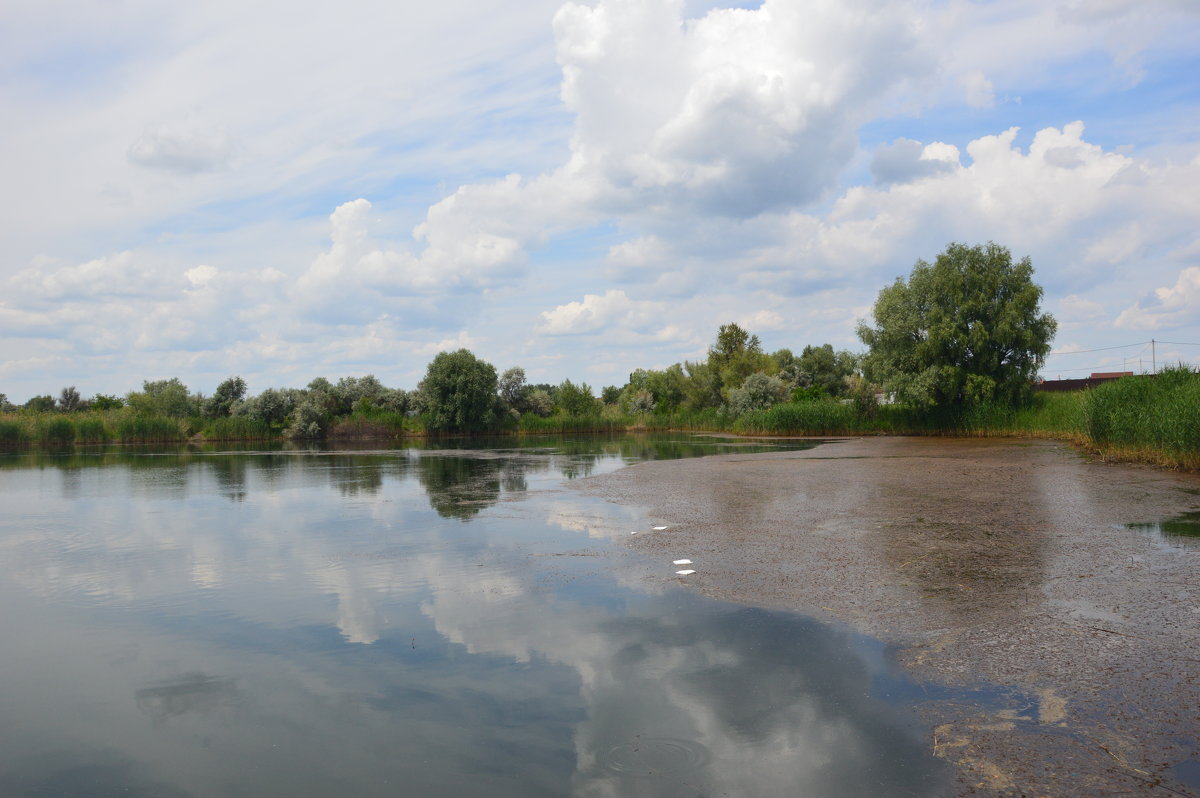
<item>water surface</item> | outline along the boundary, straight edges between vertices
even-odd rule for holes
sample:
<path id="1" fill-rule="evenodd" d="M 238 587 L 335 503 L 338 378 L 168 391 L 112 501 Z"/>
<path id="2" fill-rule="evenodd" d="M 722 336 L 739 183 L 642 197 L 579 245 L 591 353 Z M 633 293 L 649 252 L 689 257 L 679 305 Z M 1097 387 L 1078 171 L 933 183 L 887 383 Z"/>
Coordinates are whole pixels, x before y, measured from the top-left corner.
<path id="1" fill-rule="evenodd" d="M 653 535 L 641 513 L 563 489 L 566 481 L 645 459 L 773 449 L 778 445 L 688 436 L 463 442 L 439 449 L 219 451 L 213 450 L 85 450 L 0 456 L 0 707 L 0 795 L 126 796 L 505 796 L 926 795 L 944 776 L 910 710 L 918 694 L 875 641 L 803 617 L 709 601 L 684 590 L 653 591 L 618 567 L 614 540 L 635 531 Z"/>

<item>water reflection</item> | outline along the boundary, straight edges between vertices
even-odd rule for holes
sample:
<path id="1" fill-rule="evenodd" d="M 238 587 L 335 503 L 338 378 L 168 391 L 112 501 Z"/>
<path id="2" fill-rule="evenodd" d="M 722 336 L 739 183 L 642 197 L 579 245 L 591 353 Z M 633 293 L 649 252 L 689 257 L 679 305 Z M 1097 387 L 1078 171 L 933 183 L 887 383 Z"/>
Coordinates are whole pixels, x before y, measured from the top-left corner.
<path id="1" fill-rule="evenodd" d="M 1154 523 L 1136 523 L 1126 524 L 1127 528 L 1150 534 L 1164 543 L 1179 548 L 1200 548 L 1200 512 L 1189 512 L 1173 518 Z"/>
<path id="2" fill-rule="evenodd" d="M 135 795 L 269 794 L 560 796 L 925 794 L 941 774 L 905 707 L 888 698 L 908 688 L 873 642 L 796 616 L 722 604 L 682 592 L 653 596 L 622 586 L 606 570 L 612 561 L 579 550 L 644 521 L 632 510 L 557 491 L 565 475 L 618 467 L 643 440 L 502 449 L 374 452 L 99 454 L 89 463 L 68 455 L 65 468 L 33 455 L 23 468 L 7 462 L 0 494 L 7 511 L 0 525 L 0 636 L 6 641 L 0 671 L 7 723 L 0 749 L 0 794 L 104 794 L 112 783 Z M 712 446 L 683 443 L 666 449 L 678 453 Z"/>

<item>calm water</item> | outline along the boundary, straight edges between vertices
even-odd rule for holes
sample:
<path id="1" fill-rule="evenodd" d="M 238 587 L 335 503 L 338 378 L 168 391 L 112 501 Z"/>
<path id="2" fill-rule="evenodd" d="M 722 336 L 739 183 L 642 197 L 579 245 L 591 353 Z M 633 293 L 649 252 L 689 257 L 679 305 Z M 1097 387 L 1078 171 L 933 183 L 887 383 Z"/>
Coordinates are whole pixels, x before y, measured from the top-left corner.
<path id="1" fill-rule="evenodd" d="M 603 553 L 620 537 L 649 526 L 636 512 L 563 489 L 565 481 L 644 459 L 763 449 L 698 437 L 503 441 L 484 449 L 228 452 L 130 452 L 0 455 L 0 796 L 791 796 L 925 795 L 944 776 L 909 708 L 917 695 L 875 642 L 806 618 L 713 602 L 681 589 L 648 594 L 640 579 L 623 579 Z"/>

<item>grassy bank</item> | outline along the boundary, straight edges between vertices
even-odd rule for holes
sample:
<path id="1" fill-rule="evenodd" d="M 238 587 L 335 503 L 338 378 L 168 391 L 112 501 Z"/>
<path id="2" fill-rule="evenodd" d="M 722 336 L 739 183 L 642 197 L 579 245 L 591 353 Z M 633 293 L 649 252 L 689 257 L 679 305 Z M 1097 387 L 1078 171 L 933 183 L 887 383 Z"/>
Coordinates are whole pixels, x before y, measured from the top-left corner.
<path id="1" fill-rule="evenodd" d="M 610 412 L 591 416 L 554 415 L 546 418 L 527 413 L 518 420 L 506 417 L 490 432 L 512 434 L 618 433 L 628 431 L 710 431 L 755 436 L 916 435 L 1041 437 L 1067 440 L 1090 449 L 1106 459 L 1149 462 L 1168 467 L 1200 470 L 1200 374 L 1183 368 L 1167 370 L 1154 377 L 1129 377 L 1077 393 L 1037 393 L 1029 406 L 1018 408 L 998 404 L 959 409 L 938 408 L 921 410 L 891 405 L 863 408 L 829 399 L 786 403 L 736 416 L 719 409 L 626 416 Z M 80 413 L 22 412 L 0 415 L 0 448 L 34 447 L 54 448 L 82 444 L 121 443 L 178 443 L 186 440 L 233 441 L 262 441 L 283 439 L 286 427 L 240 417 L 178 419 L 140 415 L 126 409 Z M 327 440 L 382 440 L 428 436 L 422 418 L 372 408 L 330 421 L 323 431 Z"/>

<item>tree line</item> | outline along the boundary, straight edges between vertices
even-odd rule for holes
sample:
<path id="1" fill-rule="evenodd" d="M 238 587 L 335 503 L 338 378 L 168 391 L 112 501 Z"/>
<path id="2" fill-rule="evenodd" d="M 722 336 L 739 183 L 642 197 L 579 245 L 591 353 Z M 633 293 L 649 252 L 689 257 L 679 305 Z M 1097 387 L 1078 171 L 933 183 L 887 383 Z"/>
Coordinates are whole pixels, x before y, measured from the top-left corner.
<path id="1" fill-rule="evenodd" d="M 721 325 L 705 357 L 659 369 L 635 369 L 624 385 L 603 386 L 598 395 L 587 383 L 530 384 L 520 366 L 501 372 L 466 349 L 437 354 L 415 390 L 388 388 L 372 375 L 329 380 L 319 376 L 302 389 L 270 388 L 252 396 L 244 379 L 231 375 L 209 396 L 191 392 L 178 378 L 144 382 L 141 390 L 120 396 L 99 394 L 85 400 L 74 386 L 64 387 L 58 396 L 36 396 L 17 409 L 0 393 L 0 412 L 75 412 L 121 410 L 132 415 L 187 419 L 243 418 L 295 438 L 321 438 L 341 419 L 352 417 L 381 420 L 434 432 L 466 433 L 510 429 L 524 417 L 619 418 L 709 412 L 735 417 L 784 403 L 841 402 L 869 415 L 881 396 L 916 408 L 959 407 L 995 401 L 1017 406 L 1028 402 L 1036 375 L 1048 352 L 1057 324 L 1039 307 L 1043 290 L 1033 282 L 1029 258 L 1015 262 L 1006 248 L 991 243 L 979 247 L 952 243 L 932 264 L 919 260 L 907 279 L 899 278 L 880 292 L 874 307 L 874 324 L 859 323 L 858 335 L 868 349 L 864 352 L 836 351 L 829 343 L 765 352 L 759 337 L 735 323 Z"/>

